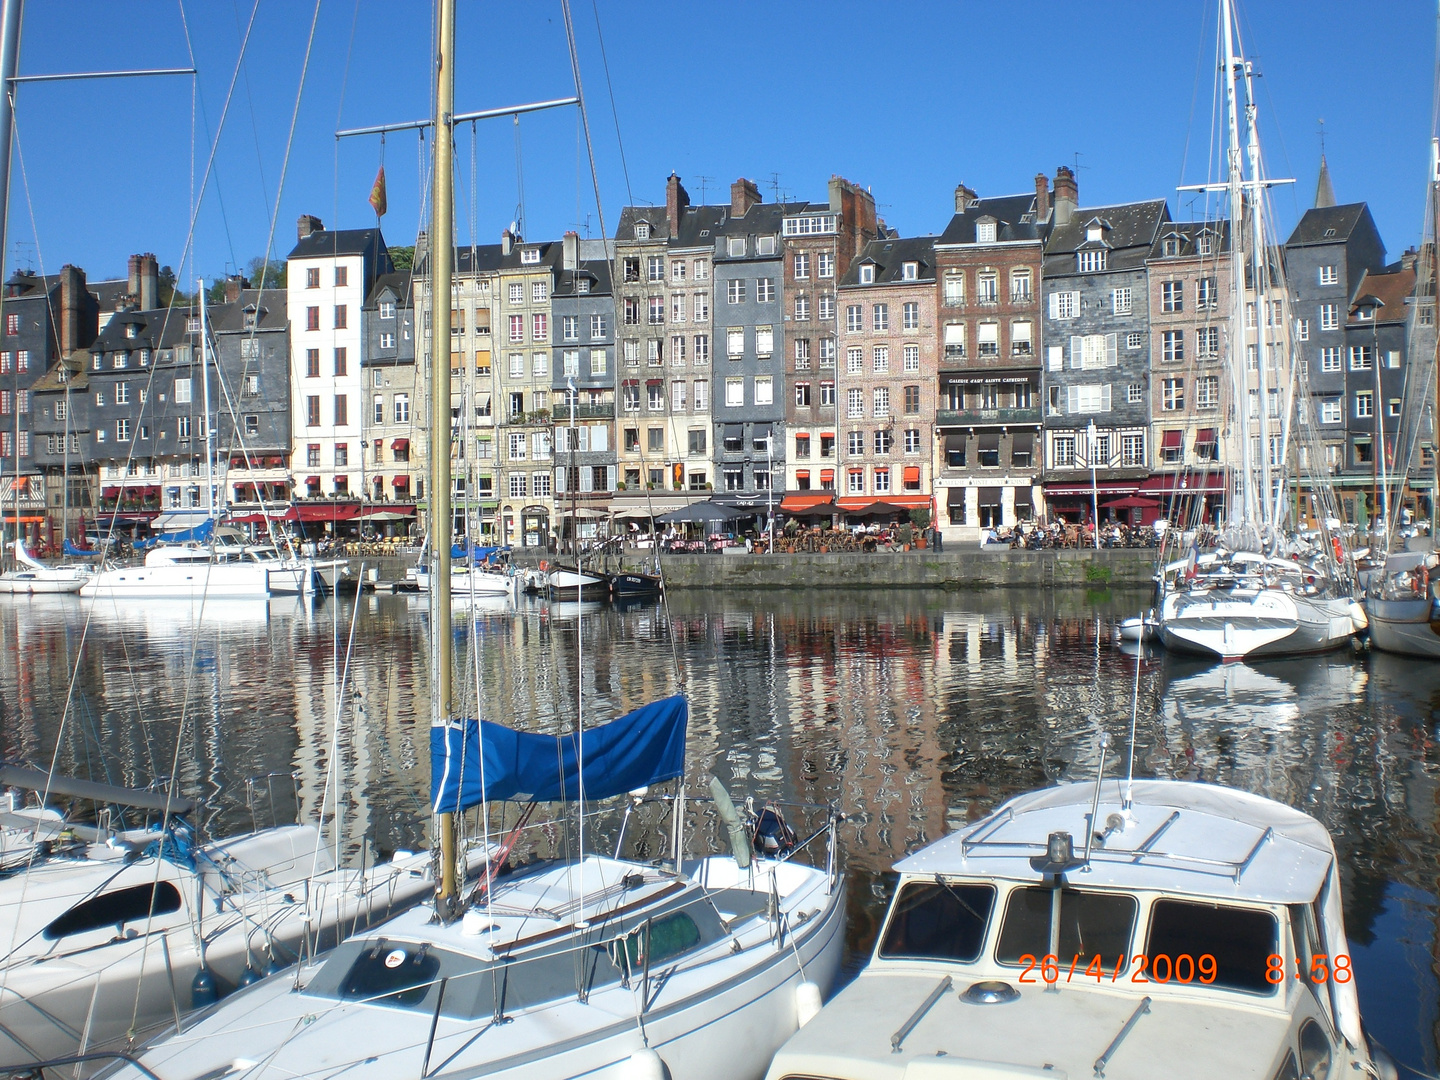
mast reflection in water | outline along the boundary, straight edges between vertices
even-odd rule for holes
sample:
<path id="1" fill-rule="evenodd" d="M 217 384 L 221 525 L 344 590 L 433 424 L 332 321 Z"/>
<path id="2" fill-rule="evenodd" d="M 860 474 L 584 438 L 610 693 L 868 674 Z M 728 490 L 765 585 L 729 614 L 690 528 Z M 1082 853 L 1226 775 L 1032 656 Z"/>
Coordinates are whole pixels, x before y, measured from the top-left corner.
<path id="1" fill-rule="evenodd" d="M 586 659 L 581 688 L 589 720 L 601 721 L 681 688 L 691 699 L 688 789 L 698 793 L 712 772 L 736 794 L 836 803 L 850 816 L 841 833 L 850 882 L 850 968 L 862 963 L 884 909 L 888 867 L 901 855 L 984 813 L 1011 794 L 1062 779 L 1092 779 L 1101 731 L 1112 737 L 1111 773 L 1124 769 L 1137 660 L 1111 643 L 1112 623 L 1145 607 L 1146 595 L 1010 592 L 982 596 L 898 592 L 676 593 L 665 608 L 582 606 Z M 207 800 L 216 833 L 295 814 L 289 779 L 247 791 L 247 778 L 294 773 L 302 814 L 340 793 L 339 846 L 351 862 L 428 843 L 428 670 L 424 597 L 391 596 L 308 609 L 295 603 L 211 605 L 198 614 L 97 605 L 87 630 L 83 605 L 65 596 L 0 604 L 0 751 L 6 759 L 48 763 L 57 746 L 60 769 L 142 787 L 175 771 L 184 794 Z M 1404 1061 L 1434 1069 L 1440 1037 L 1440 881 L 1437 721 L 1440 716 L 1440 669 L 1405 657 L 1336 655 L 1229 667 L 1158 655 L 1140 663 L 1135 773 L 1233 784 L 1299 806 L 1330 827 L 1340 853 L 1349 930 L 1367 1025 Z M 574 716 L 576 604 L 532 604 L 513 615 L 485 607 L 457 616 L 457 679 L 491 718 L 552 732 L 567 730 Z M 59 723 L 76 670 L 68 723 Z"/>

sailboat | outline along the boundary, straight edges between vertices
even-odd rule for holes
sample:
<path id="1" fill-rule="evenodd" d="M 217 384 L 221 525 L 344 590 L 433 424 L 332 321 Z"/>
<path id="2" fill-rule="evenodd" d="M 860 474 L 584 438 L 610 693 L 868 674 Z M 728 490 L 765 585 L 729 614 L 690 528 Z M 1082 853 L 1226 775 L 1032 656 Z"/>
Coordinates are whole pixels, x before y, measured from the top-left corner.
<path id="1" fill-rule="evenodd" d="M 1223 0 L 1221 56 L 1227 115 L 1227 181 L 1186 190 L 1224 191 L 1228 197 L 1231 291 L 1226 359 L 1238 436 L 1239 467 L 1231 469 L 1227 519 L 1216 550 L 1173 561 L 1162 568 L 1159 636 L 1168 648 L 1229 660 L 1320 652 L 1344 645 L 1366 624 L 1363 609 L 1354 601 L 1351 565 L 1323 526 L 1313 539 L 1286 533 L 1284 463 L 1291 439 L 1289 416 L 1297 399 L 1308 402 L 1308 395 L 1297 393 L 1298 366 L 1283 334 L 1278 342 L 1268 342 L 1271 305 L 1280 304 L 1282 327 L 1290 324 L 1282 270 L 1275 259 L 1266 216 L 1268 186 L 1260 145 L 1252 69 L 1242 54 L 1229 0 Z M 1246 304 L 1267 315 L 1254 320 L 1257 385 L 1252 388 L 1247 370 Z M 1284 404 L 1278 416 L 1272 414 L 1271 401 Z M 1247 284 L 1253 287 L 1253 300 L 1247 301 Z M 1308 424 L 1308 404 L 1299 411 Z"/>
<path id="2" fill-rule="evenodd" d="M 763 809 L 749 834 L 722 787 L 711 789 L 732 837 L 732 855 L 684 858 L 684 775 L 688 704 L 682 695 L 659 700 L 599 727 L 556 735 L 529 733 L 454 715 L 451 591 L 432 588 L 432 794 L 442 869 L 433 903 L 352 937 L 326 960 L 256 984 L 147 1051 L 116 1076 L 244 1076 L 451 1077 L 497 1075 L 533 1078 L 628 1076 L 678 1080 L 759 1080 L 775 1049 L 813 1014 L 837 972 L 843 935 L 843 885 L 834 858 L 835 814 L 808 838 L 794 837 L 775 810 Z M 468 893 L 461 887 L 454 847 L 465 810 L 489 805 L 498 800 L 576 808 L 577 855 L 499 873 L 522 830 L 518 824 Z M 453 226 L 452 153 L 454 1 L 438 0 L 432 267 L 435 296 L 449 296 Z M 680 783 L 673 800 L 672 858 L 658 862 L 623 859 L 624 825 L 613 857 L 586 847 L 588 802 L 630 796 L 625 806 L 641 806 L 651 785 Z M 450 577 L 449 454 L 431 454 L 431 573 L 437 581 Z M 449 378 L 432 368 L 432 432 L 450 428 Z M 449 305 L 441 302 L 431 320 L 436 341 L 449 341 Z M 796 858 L 814 841 L 824 841 L 826 856 L 813 867 Z"/>
<path id="3" fill-rule="evenodd" d="M 49 594 L 78 592 L 93 574 L 93 568 L 83 564 L 65 564 L 58 566 L 49 566 L 32 557 L 21 540 L 17 539 L 12 543 L 17 565 L 14 569 L 0 573 L 0 594 Z"/>

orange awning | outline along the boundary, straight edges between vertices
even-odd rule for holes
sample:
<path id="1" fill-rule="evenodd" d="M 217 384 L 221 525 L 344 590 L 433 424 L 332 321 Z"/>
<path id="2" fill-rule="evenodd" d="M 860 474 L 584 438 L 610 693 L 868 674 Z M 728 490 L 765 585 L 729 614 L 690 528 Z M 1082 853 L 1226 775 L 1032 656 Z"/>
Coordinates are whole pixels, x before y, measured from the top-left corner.
<path id="1" fill-rule="evenodd" d="M 821 479 L 822 483 L 833 482 L 835 477 L 835 471 L 832 469 L 825 469 L 821 471 Z"/>
<path id="2" fill-rule="evenodd" d="M 831 502 L 834 493 L 828 492 L 813 492 L 815 493 L 796 494 L 788 495 L 781 501 L 779 509 L 786 512 L 793 512 L 808 509 L 813 506 Z M 808 472 L 802 472 L 797 475 L 808 477 Z"/>
<path id="3" fill-rule="evenodd" d="M 905 483 L 919 483 L 921 476 L 921 471 L 919 466 L 906 466 L 903 471 L 903 479 Z"/>

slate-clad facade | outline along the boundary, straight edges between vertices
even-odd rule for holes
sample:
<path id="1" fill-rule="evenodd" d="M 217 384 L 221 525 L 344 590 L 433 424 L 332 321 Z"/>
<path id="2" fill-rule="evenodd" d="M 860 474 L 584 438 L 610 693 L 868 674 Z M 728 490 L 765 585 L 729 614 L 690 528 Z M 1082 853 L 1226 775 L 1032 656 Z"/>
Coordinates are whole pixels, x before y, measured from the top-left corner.
<path id="1" fill-rule="evenodd" d="M 416 361 L 414 278 L 410 271 L 399 271 L 378 276 L 362 309 L 364 345 L 361 361 L 366 403 L 362 418 L 362 489 L 372 502 L 407 501 L 423 493 L 425 459 L 416 433 L 428 428 L 427 417 L 419 411 L 422 403 Z"/>
<path id="2" fill-rule="evenodd" d="M 220 384 L 216 392 L 219 407 L 214 420 L 217 457 L 222 466 L 220 485 L 228 505 L 241 510 L 283 507 L 290 499 L 289 333 L 285 291 L 246 289 L 243 279 L 227 282 L 226 303 L 207 309 L 214 361 Z"/>
<path id="3" fill-rule="evenodd" d="M 1053 196 L 1054 225 L 1045 246 L 1043 269 L 1043 407 L 1045 414 L 1045 499 L 1050 519 L 1089 520 L 1094 498 L 1090 471 L 1093 462 L 1101 503 L 1134 494 L 1149 472 L 1149 305 L 1146 260 L 1161 229 L 1170 219 L 1164 199 L 1080 209 L 1074 176 L 1063 166 L 1057 173 Z"/>

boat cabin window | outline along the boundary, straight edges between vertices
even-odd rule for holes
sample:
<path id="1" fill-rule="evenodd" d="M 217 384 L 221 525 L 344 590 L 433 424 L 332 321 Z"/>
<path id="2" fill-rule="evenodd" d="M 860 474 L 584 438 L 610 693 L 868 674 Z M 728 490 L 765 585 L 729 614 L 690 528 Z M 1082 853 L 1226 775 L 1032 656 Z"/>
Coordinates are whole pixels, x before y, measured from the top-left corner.
<path id="1" fill-rule="evenodd" d="M 912 958 L 972 962 L 979 958 L 996 895 L 995 887 L 989 885 L 937 882 L 910 882 L 903 886 L 894 902 L 879 953 L 883 958 Z"/>
<path id="2" fill-rule="evenodd" d="M 1192 956 L 1199 965 L 1201 956 L 1212 955 L 1215 962 L 1215 978 L 1207 983 L 1197 978 L 1191 986 L 1205 985 L 1268 995 L 1275 990 L 1266 978 L 1268 957 L 1277 952 L 1277 923 L 1269 912 L 1207 903 L 1162 899 L 1153 905 L 1145 953 L 1151 957 L 1164 954 L 1172 958 L 1186 954 Z"/>
<path id="3" fill-rule="evenodd" d="M 1082 967 L 1097 956 L 1105 967 L 1119 962 L 1128 955 L 1138 907 L 1134 896 L 1064 888 L 1061 895 L 1058 957 L 1075 958 Z M 996 957 L 1000 963 L 1017 964 L 1022 956 L 1042 957 L 1051 952 L 1051 916 L 1054 889 L 1038 886 L 1015 889 L 1009 896 Z"/>
<path id="4" fill-rule="evenodd" d="M 181 897 L 175 886 L 167 881 L 115 890 L 86 900 L 76 905 L 50 923 L 43 931 L 43 938 L 55 940 L 71 935 L 108 927 L 120 927 L 126 923 L 175 912 L 181 908 Z"/>
<path id="5" fill-rule="evenodd" d="M 667 960 L 693 948 L 701 942 L 701 932 L 693 919 L 686 912 L 676 912 L 654 920 L 650 925 L 648 935 L 643 925 L 622 938 L 630 970 L 634 972 L 642 970 L 646 962 L 647 946 L 649 954 L 648 961 L 652 968 Z"/>
<path id="6" fill-rule="evenodd" d="M 1329 1080 L 1332 1064 L 1332 1051 L 1328 1037 L 1320 1025 L 1313 1020 L 1306 1020 L 1301 1026 L 1299 1034 L 1300 1062 L 1303 1075 L 1312 1080 Z"/>
<path id="7" fill-rule="evenodd" d="M 1287 1051 L 1286 1056 L 1273 1080 L 1300 1080 L 1300 1076 L 1297 1063 L 1293 1052 Z"/>
<path id="8" fill-rule="evenodd" d="M 439 971 L 440 961 L 427 944 L 391 943 L 381 939 L 359 954 L 344 977 L 340 989 L 341 998 L 363 999 L 376 1003 L 384 1002 L 410 1007 L 425 998 Z"/>

